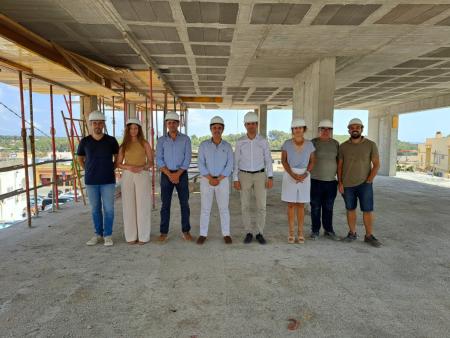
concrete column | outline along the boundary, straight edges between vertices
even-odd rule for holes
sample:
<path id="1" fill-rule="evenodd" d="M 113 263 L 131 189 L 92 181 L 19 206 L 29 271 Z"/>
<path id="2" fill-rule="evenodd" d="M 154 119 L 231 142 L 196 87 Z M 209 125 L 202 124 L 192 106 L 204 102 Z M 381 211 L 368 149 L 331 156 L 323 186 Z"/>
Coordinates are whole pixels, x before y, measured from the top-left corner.
<path id="1" fill-rule="evenodd" d="M 308 128 L 306 135 L 307 139 L 315 136 L 320 120 L 325 119 L 333 120 L 335 80 L 335 57 L 326 57 L 316 61 L 294 77 L 293 98 L 293 118 L 297 117 L 304 118 Z"/>
<path id="2" fill-rule="evenodd" d="M 128 103 L 128 118 L 136 118 L 137 116 L 136 104 L 134 103 Z"/>
<path id="3" fill-rule="evenodd" d="M 396 174 L 397 151 L 398 129 L 398 114 L 386 112 L 369 111 L 368 136 L 369 139 L 377 143 L 380 155 L 380 167 L 379 174 L 387 176 L 395 176 Z"/>
<path id="4" fill-rule="evenodd" d="M 85 122 L 86 120 L 86 126 L 85 130 L 82 131 L 84 136 L 90 133 L 89 125 L 88 120 L 89 114 L 93 111 L 98 110 L 98 100 L 97 96 L 80 96 L 80 112 L 81 118 L 83 115 Z"/>
<path id="5" fill-rule="evenodd" d="M 267 138 L 267 105 L 265 104 L 261 104 L 259 110 L 259 122 L 258 126 L 259 130 L 259 134 L 266 138 Z"/>

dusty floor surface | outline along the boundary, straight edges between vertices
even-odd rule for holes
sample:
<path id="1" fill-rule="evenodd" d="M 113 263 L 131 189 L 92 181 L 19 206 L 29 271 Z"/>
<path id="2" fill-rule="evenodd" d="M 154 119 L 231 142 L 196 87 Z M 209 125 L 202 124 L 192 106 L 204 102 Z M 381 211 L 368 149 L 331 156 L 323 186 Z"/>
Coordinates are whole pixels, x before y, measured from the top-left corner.
<path id="1" fill-rule="evenodd" d="M 241 226 L 238 194 L 234 191 L 231 198 L 233 245 L 225 246 L 220 235 L 217 208 L 213 209 L 209 238 L 203 247 L 180 240 L 179 209 L 175 202 L 169 243 L 162 245 L 157 244 L 159 212 L 153 212 L 152 243 L 144 246 L 131 246 L 124 243 L 122 231 L 122 214 L 120 200 L 116 207 L 115 246 L 109 248 L 102 246 L 88 247 L 84 244 L 92 234 L 89 210 L 80 205 L 40 217 L 32 230 L 23 224 L 0 231 L 0 337 L 48 336 L 63 337 L 348 337 L 449 337 L 450 327 L 450 189 L 395 178 L 379 177 L 375 184 L 377 217 L 375 233 L 385 245 L 379 249 L 368 247 L 362 240 L 349 244 L 323 239 L 292 245 L 286 244 L 287 234 L 285 207 L 280 201 L 280 180 L 277 176 L 276 187 L 269 195 L 266 238 L 270 241 L 266 246 L 242 244 L 243 230 Z M 343 236 L 347 232 L 342 198 L 338 196 L 335 209 L 335 226 L 337 233 Z M 191 194 L 193 235 L 198 235 L 199 194 Z M 290 317 L 300 321 L 299 329 L 292 331 L 287 329 Z M 306 228 L 311 224 L 307 217 Z"/>

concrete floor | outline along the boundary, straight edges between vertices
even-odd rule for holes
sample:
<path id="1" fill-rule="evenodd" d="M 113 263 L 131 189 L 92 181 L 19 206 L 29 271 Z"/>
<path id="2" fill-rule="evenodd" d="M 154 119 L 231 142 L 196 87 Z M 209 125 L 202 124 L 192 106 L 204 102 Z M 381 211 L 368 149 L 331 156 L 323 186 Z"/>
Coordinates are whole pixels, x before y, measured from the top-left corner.
<path id="1" fill-rule="evenodd" d="M 380 177 L 376 180 L 377 235 L 384 245 L 380 250 L 367 246 L 361 240 L 348 244 L 322 239 L 294 245 L 286 244 L 287 231 L 285 209 L 280 200 L 280 180 L 277 176 L 276 188 L 269 194 L 267 228 L 268 246 L 242 244 L 243 230 L 240 224 L 238 194 L 234 192 L 231 198 L 233 246 L 225 246 L 219 233 L 217 212 L 215 208 L 209 239 L 203 247 L 183 242 L 179 235 L 178 205 L 174 212 L 170 240 L 164 246 L 154 242 L 158 232 L 158 211 L 153 214 L 152 244 L 142 246 L 130 246 L 124 243 L 121 226 L 121 205 L 117 202 L 117 221 L 114 236 L 115 246 L 111 248 L 101 246 L 87 247 L 83 244 L 92 235 L 89 211 L 81 206 L 38 218 L 33 229 L 20 225 L 0 231 L 0 337 L 38 336 L 75 337 L 85 336 L 108 337 L 397 337 L 448 337 L 450 312 L 450 189 L 442 188 L 394 178 Z M 337 198 L 334 224 L 339 235 L 346 235 L 346 229 L 342 198 Z M 194 193 L 191 198 L 193 234 L 198 235 L 199 195 Z M 295 331 L 287 331 L 288 318 L 300 319 L 300 327 Z"/>

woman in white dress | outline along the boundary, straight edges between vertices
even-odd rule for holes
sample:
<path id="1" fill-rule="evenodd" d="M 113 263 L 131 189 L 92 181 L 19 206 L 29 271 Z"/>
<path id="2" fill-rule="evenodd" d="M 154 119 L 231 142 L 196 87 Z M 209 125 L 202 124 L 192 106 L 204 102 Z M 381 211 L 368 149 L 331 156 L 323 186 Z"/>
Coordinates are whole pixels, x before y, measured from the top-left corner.
<path id="1" fill-rule="evenodd" d="M 304 120 L 300 118 L 294 118 L 291 123 L 292 139 L 286 141 L 282 147 L 282 164 L 285 170 L 282 183 L 282 194 L 281 199 L 288 203 L 288 216 L 289 230 L 288 243 L 295 243 L 294 229 L 295 219 L 295 214 L 297 214 L 298 232 L 298 243 L 304 243 L 303 225 L 304 223 L 304 204 L 310 202 L 310 172 L 314 166 L 315 158 L 314 154 L 315 148 L 311 141 L 304 138 L 304 134 L 307 128 Z"/>

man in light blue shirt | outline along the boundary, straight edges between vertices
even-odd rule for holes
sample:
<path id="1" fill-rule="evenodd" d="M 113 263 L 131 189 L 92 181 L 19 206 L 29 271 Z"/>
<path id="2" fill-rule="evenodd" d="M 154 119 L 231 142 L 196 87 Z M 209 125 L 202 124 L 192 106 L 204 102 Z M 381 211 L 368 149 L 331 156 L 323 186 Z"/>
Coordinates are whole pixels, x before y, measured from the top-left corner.
<path id="1" fill-rule="evenodd" d="M 162 205 L 160 213 L 161 222 L 160 225 L 160 234 L 159 241 L 165 242 L 169 231 L 171 202 L 174 188 L 177 190 L 181 211 L 181 220 L 183 239 L 189 241 L 193 240 L 190 234 L 191 228 L 189 218 L 190 218 L 189 197 L 188 170 L 191 160 L 192 151 L 191 148 L 191 142 L 188 136 L 178 132 L 179 120 L 179 116 L 174 112 L 167 112 L 165 119 L 165 123 L 168 130 L 167 134 L 159 138 L 156 147 L 156 161 L 161 174 L 160 184 Z"/>
<path id="2" fill-rule="evenodd" d="M 230 188 L 229 177 L 232 173 L 233 165 L 233 151 L 231 145 L 222 139 L 222 135 L 224 128 L 224 121 L 220 116 L 214 116 L 210 122 L 210 129 L 212 134 L 212 138 L 204 141 L 200 144 L 198 156 L 198 164 L 201 176 L 202 176 L 200 184 L 201 198 L 200 235 L 196 243 L 202 245 L 207 238 L 209 223 L 210 213 L 215 194 L 220 215 L 222 233 L 226 244 L 231 244 L 230 228 L 229 197 Z"/>

